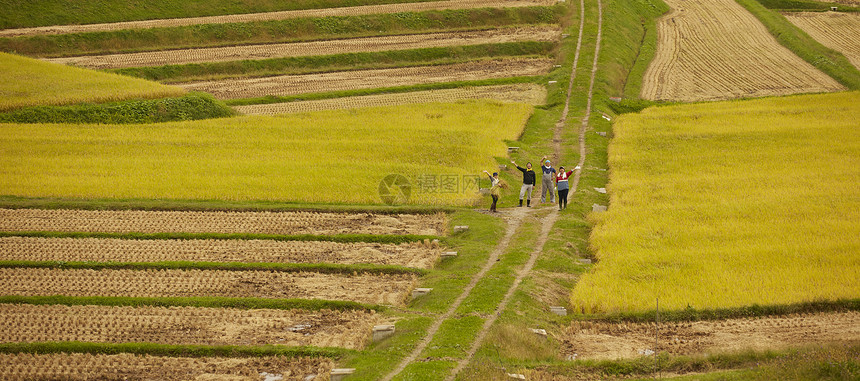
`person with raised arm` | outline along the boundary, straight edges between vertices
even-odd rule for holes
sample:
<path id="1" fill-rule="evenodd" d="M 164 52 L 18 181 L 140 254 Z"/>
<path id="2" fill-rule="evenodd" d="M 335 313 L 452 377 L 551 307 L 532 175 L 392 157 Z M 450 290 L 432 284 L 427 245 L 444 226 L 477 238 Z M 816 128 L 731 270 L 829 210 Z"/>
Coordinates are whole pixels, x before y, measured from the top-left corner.
<path id="1" fill-rule="evenodd" d="M 492 199 L 492 204 L 489 210 L 492 212 L 497 212 L 496 207 L 498 201 L 500 197 L 500 181 L 499 177 L 498 172 L 494 172 L 491 176 L 488 171 L 482 171 L 490 177 L 491 185 L 490 192 Z"/>
<path id="2" fill-rule="evenodd" d="M 542 203 L 546 202 L 547 194 L 548 192 L 550 196 L 551 203 L 555 203 L 554 181 L 555 177 L 556 169 L 551 166 L 551 162 L 544 156 L 541 161 L 542 165 L 542 192 L 541 201 Z"/>
<path id="3" fill-rule="evenodd" d="M 526 163 L 526 167 L 524 168 L 517 165 L 515 161 L 512 160 L 511 163 L 519 170 L 523 173 L 523 183 L 521 187 L 519 198 L 519 207 L 523 207 L 523 199 L 527 193 L 526 203 L 527 207 L 530 207 L 530 200 L 532 196 L 532 192 L 534 187 L 536 183 L 536 177 L 535 173 L 532 169 L 532 165 L 530 162 Z"/>

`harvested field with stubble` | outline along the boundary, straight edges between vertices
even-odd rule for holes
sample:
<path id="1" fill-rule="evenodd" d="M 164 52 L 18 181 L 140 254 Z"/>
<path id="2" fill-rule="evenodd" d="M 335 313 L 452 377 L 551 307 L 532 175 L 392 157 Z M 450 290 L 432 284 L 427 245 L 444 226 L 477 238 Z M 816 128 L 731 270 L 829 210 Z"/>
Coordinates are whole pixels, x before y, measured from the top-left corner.
<path id="1" fill-rule="evenodd" d="M 200 233 L 296 235 L 305 234 L 324 235 L 347 234 L 401 234 L 444 235 L 447 229 L 447 218 L 444 213 L 430 214 L 389 214 L 314 212 L 292 211 L 288 212 L 166 211 L 119 210 L 111 211 L 85 210 L 0 209 L 0 231 L 15 232 L 28 231 L 75 232 L 143 233 Z"/>
<path id="2" fill-rule="evenodd" d="M 105 69 L 235 61 L 307 56 L 327 55 L 362 52 L 373 52 L 441 47 L 504 43 L 526 41 L 554 41 L 560 39 L 561 31 L 557 26 L 536 26 L 530 27 L 496 29 L 490 30 L 418 34 L 304 42 L 191 49 L 167 50 L 152 52 L 71 57 L 45 59 L 50 62 L 94 69 Z"/>
<path id="3" fill-rule="evenodd" d="M 855 13 L 817 12 L 803 12 L 799 13 L 789 13 L 783 14 L 787 19 L 822 44 L 841 53 L 856 67 L 860 70 L 860 41 L 858 37 L 860 33 L 860 14 Z"/>
<path id="4" fill-rule="evenodd" d="M 800 58 L 779 43 L 755 17 L 733 0 L 688 1 L 678 0 L 665 0 L 673 10 L 658 22 L 659 40 L 655 57 L 645 74 L 641 94 L 644 99 L 692 102 L 699 101 L 836 91 L 845 89 L 839 83 Z"/>
<path id="5" fill-rule="evenodd" d="M 773 350 L 806 345 L 843 342 L 848 343 L 860 340 L 860 312 L 846 312 L 810 314 L 706 321 L 660 323 L 658 352 L 676 355 L 688 355 L 706 353 L 735 352 L 746 350 Z M 609 360 L 640 357 L 645 350 L 654 350 L 655 338 L 655 323 L 626 323 L 574 322 L 562 339 L 564 343 L 563 352 L 564 356 L 576 354 L 578 359 L 590 359 Z"/>
<path id="6" fill-rule="evenodd" d="M 0 342 L 13 343 L 68 341 L 111 343 L 153 343 L 175 345 L 235 345 L 239 346 L 268 345 L 338 347 L 353 349 L 362 349 L 369 340 L 374 325 L 382 321 L 382 316 L 372 311 L 292 310 L 179 307 L 147 307 L 38 305 L 18 304 L 0 304 L 0 323 L 4 328 L 0 333 Z"/>
<path id="7" fill-rule="evenodd" d="M 0 378 L 11 381 L 41 379 L 86 380 L 99 379 L 150 380 L 154 379 L 176 381 L 204 379 L 228 379 L 232 381 L 259 381 L 262 373 L 281 377 L 279 380 L 305 380 L 307 376 L 328 374 L 335 364 L 331 359 L 323 358 L 271 356 L 248 358 L 198 357 L 170 357 L 129 354 L 125 353 L 109 355 L 101 354 L 67 353 L 45 354 L 0 354 Z"/>
<path id="8" fill-rule="evenodd" d="M 51 261 L 72 262 L 81 261 L 104 262 L 154 262 L 177 261 L 204 262 L 283 263 L 319 263 L 396 265 L 417 268 L 431 268 L 439 258 L 442 249 L 435 244 L 417 242 L 398 244 L 364 243 L 345 243 L 321 241 L 224 240 L 148 240 L 80 238 L 1 237 L 0 242 L 0 260 L 17 261 Z"/>
<path id="9" fill-rule="evenodd" d="M 498 7 L 508 8 L 551 5 L 557 2 L 553 0 L 448 0 L 413 3 L 404 3 L 316 9 L 216 16 L 152 20 L 82 25 L 63 25 L 0 30 L 0 37 L 12 37 L 100 32 L 139 29 L 163 28 L 195 25 L 214 24 L 240 23 L 281 20 L 296 18 L 352 16 L 453 9 L 468 9 Z"/>
<path id="10" fill-rule="evenodd" d="M 220 99 L 256 98 L 270 95 L 281 96 L 338 91 L 380 88 L 460 81 L 471 81 L 526 76 L 534 76 L 546 74 L 551 69 L 553 61 L 549 59 L 530 58 L 499 60 L 477 61 L 458 64 L 370 70 L 361 70 L 303 75 L 292 75 L 245 79 L 232 79 L 191 83 L 178 85 L 186 90 L 207 92 Z"/>
<path id="11" fill-rule="evenodd" d="M 408 104 L 429 103 L 447 103 L 470 99 L 491 99 L 506 102 L 540 105 L 546 102 L 547 91 L 545 87 L 535 84 L 504 85 L 469 87 L 464 87 L 453 89 L 443 89 L 403 93 L 371 95 L 308 101 L 302 101 L 232 107 L 238 112 L 249 115 L 271 115 L 329 110 L 392 106 Z"/>
<path id="12" fill-rule="evenodd" d="M 143 297 L 219 297 L 285 299 L 315 299 L 351 301 L 361 303 L 403 306 L 418 279 L 415 274 L 373 274 L 361 273 L 349 275 L 306 272 L 191 270 L 62 269 L 50 268 L 0 268 L 0 295 L 49 296 L 53 295 L 76 296 Z"/>

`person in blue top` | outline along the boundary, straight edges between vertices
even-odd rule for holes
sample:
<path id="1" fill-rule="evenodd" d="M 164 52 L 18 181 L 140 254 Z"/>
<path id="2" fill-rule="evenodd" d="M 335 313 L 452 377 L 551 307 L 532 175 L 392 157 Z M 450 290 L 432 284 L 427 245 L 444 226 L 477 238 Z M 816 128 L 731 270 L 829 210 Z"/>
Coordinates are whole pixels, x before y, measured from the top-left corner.
<path id="1" fill-rule="evenodd" d="M 541 202 L 544 203 L 546 202 L 546 196 L 548 192 L 550 196 L 551 203 L 555 203 L 554 183 L 556 170 L 551 166 L 551 162 L 544 156 L 541 161 L 542 163 L 542 191 Z"/>

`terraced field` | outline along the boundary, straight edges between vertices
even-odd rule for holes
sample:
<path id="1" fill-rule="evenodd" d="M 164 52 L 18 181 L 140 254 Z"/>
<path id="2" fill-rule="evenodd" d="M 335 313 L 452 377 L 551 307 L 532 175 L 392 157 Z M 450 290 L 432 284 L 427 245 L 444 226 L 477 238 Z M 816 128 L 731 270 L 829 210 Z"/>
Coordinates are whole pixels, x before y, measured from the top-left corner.
<path id="1" fill-rule="evenodd" d="M 261 21 L 281 20 L 293 18 L 350 16 L 450 9 L 465 9 L 497 7 L 520 7 L 555 4 L 552 0 L 447 0 L 410 3 L 404 3 L 348 7 L 315 9 L 247 14 L 139 21 L 81 25 L 64 25 L 0 30 L 0 37 L 11 37 L 99 32 L 138 29 L 162 28 L 195 25 L 237 23 Z"/>
<path id="2" fill-rule="evenodd" d="M 485 44 L 493 44 L 522 41 L 554 41 L 560 38 L 560 29 L 554 26 L 536 26 L 534 27 L 511 28 L 477 31 L 451 32 L 360 38 L 277 44 L 250 45 L 210 48 L 168 50 L 152 52 L 105 55 L 94 55 L 48 59 L 46 61 L 95 69 L 104 69 L 172 65 L 245 60 L 257 60 L 275 58 L 367 52 Z"/>
<path id="3" fill-rule="evenodd" d="M 0 304 L 0 320 L 4 327 L 0 339 L 4 343 L 22 343 L 62 341 L 72 341 L 102 343 L 152 343 L 176 345 L 241 345 L 245 346 L 268 345 L 362 348 L 370 337 L 372 326 L 382 320 L 379 314 L 363 311 L 321 311 L 176 307 L 143 307 Z"/>
<path id="4" fill-rule="evenodd" d="M 779 44 L 763 25 L 751 14 L 733 0 L 694 1 L 666 0 L 673 10 L 658 22 L 659 40 L 655 57 L 644 76 L 641 96 L 646 99 L 680 101 L 686 102 L 834 91 L 844 89 L 841 85 Z"/>
<path id="5" fill-rule="evenodd" d="M 803 12 L 799 13 L 789 13 L 783 14 L 786 18 L 823 45 L 840 52 L 856 67 L 860 70 L 860 44 L 857 36 L 860 36 L 860 14 L 853 13 L 819 12 Z"/>
<path id="6" fill-rule="evenodd" d="M 343 300 L 369 304 L 404 305 L 411 290 L 415 287 L 416 276 L 409 274 L 365 274 L 347 275 L 306 272 L 187 270 L 142 270 L 104 269 L 100 270 L 80 269 L 0 268 L 0 290 L 7 295 L 38 296 L 62 295 L 73 296 L 144 297 L 192 297 L 197 296 L 246 298 Z"/>
<path id="7" fill-rule="evenodd" d="M 836 313 L 808 314 L 713 321 L 680 322 L 662 323 L 656 333 L 654 323 L 629 323 L 625 324 L 607 323 L 574 322 L 564 340 L 564 353 L 583 359 L 593 359 L 614 360 L 620 358 L 635 358 L 654 350 L 655 338 L 659 335 L 658 351 L 675 355 L 687 355 L 749 350 L 772 350 L 794 346 L 841 342 L 849 343 L 860 337 L 860 313 L 853 311 Z"/>
<path id="8" fill-rule="evenodd" d="M 241 113 L 251 115 L 270 115 L 340 109 L 346 108 L 353 109 L 357 108 L 390 106 L 407 104 L 430 103 L 445 103 L 471 99 L 493 99 L 508 102 L 537 105 L 545 103 L 547 93 L 545 87 L 535 84 L 516 84 L 506 85 L 469 87 L 390 94 L 369 95 L 310 101 L 301 101 L 243 106 L 235 106 L 235 110 Z"/>
<path id="9" fill-rule="evenodd" d="M 416 268 L 431 268 L 440 256 L 441 248 L 435 244 L 417 242 L 397 244 L 365 243 L 361 242 L 351 243 L 316 241 L 232 240 L 199 239 L 191 240 L 148 240 L 79 238 L 1 237 L 0 242 L 0 251 L 4 260 L 19 261 L 59 261 L 63 262 L 80 261 L 105 262 L 154 262 L 177 261 L 204 262 L 283 263 L 308 263 L 365 264 L 395 265 Z"/>
<path id="10" fill-rule="evenodd" d="M 211 233 L 234 234 L 238 233 L 290 235 L 307 234 L 329 235 L 338 234 L 412 234 L 443 235 L 446 231 L 445 214 L 411 215 L 407 214 L 391 215 L 364 213 L 288 212 L 219 212 L 215 211 L 197 212 L 163 211 L 111 211 L 24 209 L 0 209 L 0 231 L 102 232 L 123 233 Z"/>
<path id="11" fill-rule="evenodd" d="M 59 353 L 57 354 L 0 354 L 0 371 L 5 379 L 12 381 L 23 381 L 37 379 L 61 379 L 68 380 L 99 379 L 145 380 L 155 379 L 175 381 L 206 378 L 215 375 L 230 375 L 230 380 L 243 381 L 259 380 L 266 375 L 280 375 L 282 380 L 302 380 L 317 375 L 328 374 L 333 367 L 332 359 L 307 357 L 293 358 L 274 356 L 243 358 L 197 357 L 171 357 L 127 354 L 123 353 L 111 355 L 99 354 Z"/>
<path id="12" fill-rule="evenodd" d="M 553 67 L 550 59 L 535 58 L 478 61 L 458 64 L 387 69 L 347 71 L 305 75 L 293 75 L 246 79 L 232 79 L 184 84 L 178 85 L 188 90 L 207 92 L 220 99 L 236 99 L 262 97 L 268 95 L 275 95 L 279 96 L 336 91 L 380 88 L 460 81 L 467 81 L 524 76 L 535 76 L 545 74 Z"/>

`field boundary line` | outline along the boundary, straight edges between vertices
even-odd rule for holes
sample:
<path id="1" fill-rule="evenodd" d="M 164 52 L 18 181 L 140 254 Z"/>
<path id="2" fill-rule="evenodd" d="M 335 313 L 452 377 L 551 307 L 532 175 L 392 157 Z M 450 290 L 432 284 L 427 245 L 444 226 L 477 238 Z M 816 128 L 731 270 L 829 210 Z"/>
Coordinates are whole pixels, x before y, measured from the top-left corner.
<path id="1" fill-rule="evenodd" d="M 436 317 L 433 323 L 429 328 L 426 335 L 418 344 L 413 351 L 400 362 L 399 365 L 380 380 L 384 381 L 390 381 L 394 377 L 401 372 L 420 355 L 429 344 L 435 335 L 439 330 L 443 322 L 453 316 L 457 309 L 468 296 L 477 284 L 486 274 L 499 258 L 506 250 L 512 237 L 521 224 L 525 213 L 514 213 L 511 219 L 507 221 L 506 230 L 505 234 L 491 253 L 481 270 L 473 276 L 471 281 L 443 314 Z"/>

